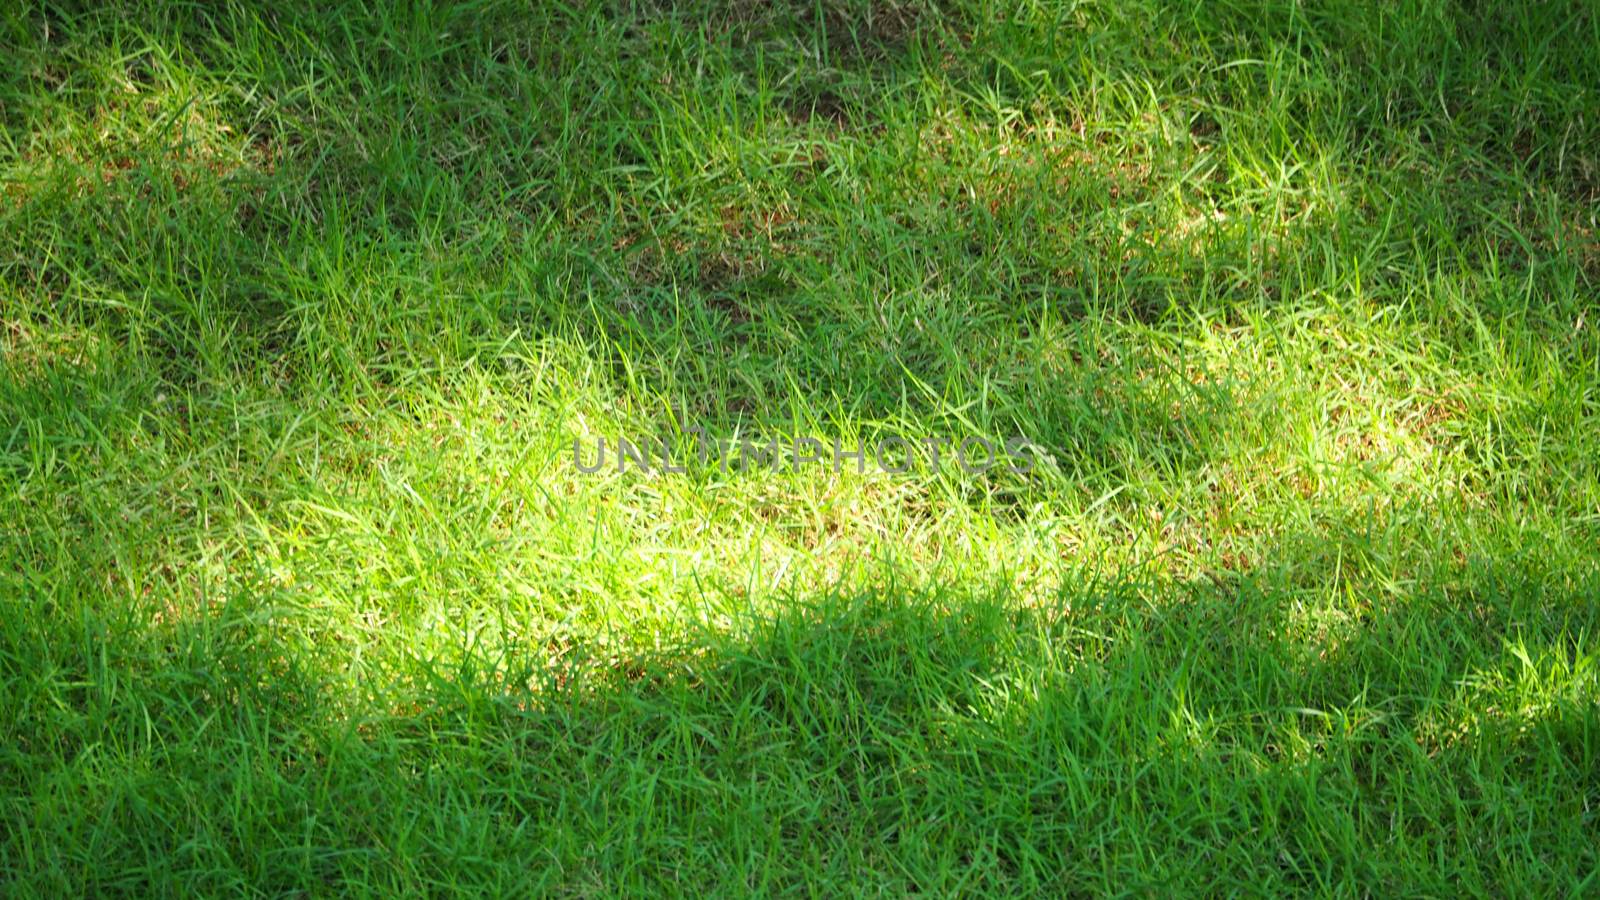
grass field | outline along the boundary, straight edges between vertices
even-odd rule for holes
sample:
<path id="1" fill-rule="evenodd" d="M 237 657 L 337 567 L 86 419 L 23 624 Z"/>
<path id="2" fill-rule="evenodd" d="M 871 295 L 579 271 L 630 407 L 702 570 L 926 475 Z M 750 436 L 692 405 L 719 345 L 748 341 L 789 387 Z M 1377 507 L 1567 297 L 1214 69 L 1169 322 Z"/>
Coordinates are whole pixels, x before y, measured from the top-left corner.
<path id="1" fill-rule="evenodd" d="M 345 893 L 948 895 L 1068 893 L 1576 894 L 1600 891 L 1600 14 L 1593 0 L 1215 0 L 571 0 L 565 3 L 24 3 L 0 17 L 0 894 Z M 1039 449 L 1033 470 L 972 473 L 920 449 L 907 474 L 820 465 L 583 473 L 597 439 L 689 433 L 720 439 L 801 434 L 843 443 L 1025 437 Z"/>

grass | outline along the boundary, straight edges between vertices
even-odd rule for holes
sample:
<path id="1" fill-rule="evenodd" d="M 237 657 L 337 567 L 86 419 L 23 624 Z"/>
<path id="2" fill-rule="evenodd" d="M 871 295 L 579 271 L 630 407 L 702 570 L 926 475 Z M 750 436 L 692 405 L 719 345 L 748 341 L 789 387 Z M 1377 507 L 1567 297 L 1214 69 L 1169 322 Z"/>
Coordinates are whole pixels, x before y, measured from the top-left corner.
<path id="1" fill-rule="evenodd" d="M 232 3 L 16 4 L 0 18 L 0 884 L 8 895 L 232 893 L 1062 893 L 1580 894 L 1600 887 L 1600 12 L 1588 2 L 831 0 L 264 4 Z M 572 442 L 675 433 L 694 425 L 717 439 L 804 434 L 826 441 L 1025 436 L 1042 449 L 1034 471 L 973 474 L 923 456 L 913 471 L 578 472 Z"/>

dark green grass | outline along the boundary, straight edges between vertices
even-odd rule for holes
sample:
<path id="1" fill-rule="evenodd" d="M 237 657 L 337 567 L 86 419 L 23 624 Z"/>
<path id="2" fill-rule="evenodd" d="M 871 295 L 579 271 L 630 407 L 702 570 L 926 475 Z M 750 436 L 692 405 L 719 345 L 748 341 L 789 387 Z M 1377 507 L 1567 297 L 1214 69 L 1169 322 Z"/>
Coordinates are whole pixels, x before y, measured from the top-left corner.
<path id="1" fill-rule="evenodd" d="M 0 875 L 6 893 L 1073 893 L 1580 894 L 1600 887 L 1600 212 L 1600 11 L 1587 2 L 664 2 L 563 4 L 23 4 L 0 17 Z M 579 473 L 571 441 L 674 432 L 688 424 L 721 438 L 801 433 L 854 446 L 879 436 L 1029 438 L 1044 449 L 1034 472 L 972 475 L 924 461 L 912 472 Z"/>

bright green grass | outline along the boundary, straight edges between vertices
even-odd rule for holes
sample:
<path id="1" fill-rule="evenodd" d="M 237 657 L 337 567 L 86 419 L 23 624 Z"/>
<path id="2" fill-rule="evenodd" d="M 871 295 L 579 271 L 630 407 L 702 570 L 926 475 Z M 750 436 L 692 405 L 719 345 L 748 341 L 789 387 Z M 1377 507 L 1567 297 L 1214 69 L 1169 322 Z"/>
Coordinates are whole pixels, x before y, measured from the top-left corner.
<path id="1" fill-rule="evenodd" d="M 0 31 L 0 892 L 16 895 L 415 892 L 906 894 L 1083 892 L 1578 893 L 1600 889 L 1600 9 L 1588 1 L 729 0 L 367 5 L 236 1 L 77 11 L 9 5 Z M 730 435 L 1030 437 L 1050 450 L 1031 474 L 829 472 L 580 475 L 571 440 L 668 432 L 688 423 Z"/>

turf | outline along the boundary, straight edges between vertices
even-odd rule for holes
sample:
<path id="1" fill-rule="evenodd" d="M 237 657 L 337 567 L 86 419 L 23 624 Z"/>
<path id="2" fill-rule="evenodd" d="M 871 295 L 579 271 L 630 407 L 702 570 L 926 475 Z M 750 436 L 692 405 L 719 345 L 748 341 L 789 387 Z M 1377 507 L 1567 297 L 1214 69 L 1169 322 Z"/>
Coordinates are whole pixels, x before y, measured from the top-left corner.
<path id="1" fill-rule="evenodd" d="M 1600 9 L 1587 0 L 1215 0 L 613 0 L 560 3 L 174 3 L 10 5 L 0 22 L 0 889 L 8 894 L 1025 894 L 1052 893 L 1579 894 L 1600 889 Z M 819 465 L 581 472 L 597 440 L 692 433 L 718 440 L 804 435 L 854 448 L 893 436 L 920 442 L 906 474 Z M 1038 448 L 1031 471 L 963 472 L 948 442 L 1024 437 Z"/>

